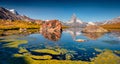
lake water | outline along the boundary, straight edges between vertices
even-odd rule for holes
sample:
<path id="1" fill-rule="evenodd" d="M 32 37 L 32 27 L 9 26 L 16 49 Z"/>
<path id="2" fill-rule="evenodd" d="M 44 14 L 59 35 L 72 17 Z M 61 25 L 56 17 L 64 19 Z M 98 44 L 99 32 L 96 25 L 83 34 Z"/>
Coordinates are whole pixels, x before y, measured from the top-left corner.
<path id="1" fill-rule="evenodd" d="M 8 34 L 12 31 L 9 31 L 5 33 L 0 36 L 0 40 L 12 39 L 23 40 L 27 40 L 28 42 L 29 43 L 19 45 L 18 48 L 22 47 L 23 48 L 24 48 L 29 51 L 32 55 L 51 55 L 52 57 L 52 59 L 63 60 L 69 59 L 71 60 L 75 60 L 90 61 L 91 59 L 92 58 L 98 56 L 96 55 L 102 53 L 99 51 L 107 49 L 109 50 L 116 51 L 114 50 L 120 51 L 120 33 L 119 31 L 115 31 L 108 33 L 81 33 L 81 28 L 69 28 L 71 29 L 66 29 L 61 32 L 47 33 L 41 33 L 39 30 L 33 33 L 30 32 L 20 33 L 13 31 L 13 34 L 8 35 L 4 35 L 4 34 Z M 61 50 L 61 53 L 57 55 L 58 54 L 52 54 L 48 52 L 35 52 L 32 50 L 50 50 L 57 51 L 58 49 Z M 2 43 L 0 44 L 1 48 L 0 46 L 0 51 L 1 53 L 5 51 L 2 50 L 7 50 L 3 48 L 5 47 L 1 47 L 5 44 Z M 77 39 L 81 39 L 86 41 L 80 42 L 75 40 L 79 40 Z M 9 52 L 11 52 L 18 53 L 14 51 L 12 51 L 14 50 L 9 49 Z M 119 53 L 118 56 L 120 56 Z"/>

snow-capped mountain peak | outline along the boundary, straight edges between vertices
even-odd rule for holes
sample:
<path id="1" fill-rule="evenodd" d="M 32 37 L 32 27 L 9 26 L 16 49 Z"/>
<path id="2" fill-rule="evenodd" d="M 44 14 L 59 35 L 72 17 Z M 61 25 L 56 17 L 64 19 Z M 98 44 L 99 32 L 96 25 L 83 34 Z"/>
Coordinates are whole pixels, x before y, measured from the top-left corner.
<path id="1" fill-rule="evenodd" d="M 96 24 L 92 22 L 88 22 L 87 26 L 88 25 L 94 25 Z"/>
<path id="2" fill-rule="evenodd" d="M 112 19 L 104 22 L 103 25 L 105 24 L 109 24 L 120 23 L 120 16 L 117 17 Z"/>
<path id="3" fill-rule="evenodd" d="M 73 14 L 71 18 L 68 22 L 64 23 L 64 25 L 74 27 L 85 27 L 86 26 L 86 22 L 84 22 L 81 20 L 77 18 L 75 14 Z"/>
<path id="4" fill-rule="evenodd" d="M 83 22 L 79 19 L 78 18 L 76 22 L 81 23 L 82 25 Z"/>
<path id="5" fill-rule="evenodd" d="M 70 21 L 67 23 L 78 23 L 82 24 L 83 22 L 79 19 L 77 18 L 75 14 L 73 14 Z"/>
<path id="6" fill-rule="evenodd" d="M 18 20 L 31 21 L 35 21 L 35 20 L 30 18 L 25 15 L 18 14 L 16 10 L 14 9 L 10 9 L 2 7 L 0 7 L 0 13 L 1 11 L 0 15 L 0 19 L 4 19 L 7 20 L 7 19 L 12 20 Z"/>
<path id="7" fill-rule="evenodd" d="M 17 11 L 14 9 L 7 9 L 12 13 L 18 15 L 19 15 Z"/>

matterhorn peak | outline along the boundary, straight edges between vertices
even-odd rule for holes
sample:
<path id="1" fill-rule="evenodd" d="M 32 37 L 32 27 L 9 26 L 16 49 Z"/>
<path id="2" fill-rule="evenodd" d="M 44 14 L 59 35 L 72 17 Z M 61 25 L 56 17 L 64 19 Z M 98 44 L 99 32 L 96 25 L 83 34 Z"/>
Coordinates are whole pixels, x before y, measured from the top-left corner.
<path id="1" fill-rule="evenodd" d="M 77 18 L 78 17 L 74 14 L 73 14 L 70 20 L 67 22 L 66 23 L 67 26 L 76 27 L 82 27 L 86 26 L 86 22 L 83 22 L 81 19 Z"/>
<path id="2" fill-rule="evenodd" d="M 82 23 L 80 24 L 84 23 L 79 19 L 76 17 L 75 13 L 74 12 L 73 14 L 70 21 L 67 23 Z"/>

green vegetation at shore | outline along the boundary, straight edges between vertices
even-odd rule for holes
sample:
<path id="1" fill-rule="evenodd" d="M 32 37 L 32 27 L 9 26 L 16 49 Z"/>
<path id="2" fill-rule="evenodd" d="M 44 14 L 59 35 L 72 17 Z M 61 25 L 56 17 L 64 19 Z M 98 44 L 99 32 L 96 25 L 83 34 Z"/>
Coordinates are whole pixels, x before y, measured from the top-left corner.
<path id="1" fill-rule="evenodd" d="M 7 30 L 3 31 L 5 30 L 0 30 L 0 36 L 4 36 L 15 35 L 28 35 L 34 33 L 39 33 L 39 29 L 29 29 L 25 30 Z"/>
<path id="2" fill-rule="evenodd" d="M 28 21 L 27 23 L 27 21 L 17 20 L 12 21 L 10 20 L 1 20 L 0 18 L 0 22 L 1 26 L 0 24 L 0 30 L 17 30 L 21 28 L 32 29 L 39 29 L 41 25 L 41 24 L 38 23 L 37 25 L 37 23 Z M 67 26 L 66 26 L 62 26 L 62 29 L 71 28 Z"/>
<path id="3" fill-rule="evenodd" d="M 69 26 L 62 26 L 62 30 L 63 29 L 71 28 Z"/>
<path id="4" fill-rule="evenodd" d="M 22 28 L 31 29 L 36 29 L 40 28 L 40 25 L 32 22 L 28 22 L 20 20 L 13 20 L 15 21 L 7 20 L 0 20 L 0 25 L 1 23 L 0 28 L 0 30 L 13 30 Z"/>

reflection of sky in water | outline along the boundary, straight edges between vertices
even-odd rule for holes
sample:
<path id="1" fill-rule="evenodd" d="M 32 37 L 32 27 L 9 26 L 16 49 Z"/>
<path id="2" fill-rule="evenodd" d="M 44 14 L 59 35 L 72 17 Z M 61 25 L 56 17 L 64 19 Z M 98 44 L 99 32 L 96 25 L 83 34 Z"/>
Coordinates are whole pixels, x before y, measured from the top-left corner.
<path id="1" fill-rule="evenodd" d="M 41 49 L 48 48 L 46 47 L 51 47 L 55 48 L 56 47 L 63 48 L 69 50 L 78 52 L 77 53 L 76 55 L 75 53 L 73 60 L 75 59 L 76 61 L 76 59 L 79 60 L 89 60 L 89 58 L 91 58 L 95 56 L 97 56 L 95 55 L 99 53 L 97 52 L 96 52 L 94 48 L 103 49 L 118 50 L 120 50 L 120 42 L 117 37 L 110 36 L 110 33 L 106 34 L 104 34 L 97 39 L 96 40 L 92 40 L 86 36 L 83 35 L 85 34 L 81 34 L 75 37 L 75 39 L 84 39 L 88 41 L 82 42 L 77 42 L 74 40 L 73 39 L 73 38 L 70 33 L 66 32 L 64 32 L 61 34 L 61 38 L 57 41 L 53 41 L 43 38 L 45 37 L 40 34 L 32 34 L 27 36 L 26 39 L 28 40 L 28 44 L 22 45 L 21 46 L 25 47 L 30 50 Z"/>
<path id="2" fill-rule="evenodd" d="M 120 42 L 116 37 L 112 37 L 108 35 L 110 34 L 106 34 L 95 40 L 92 40 L 88 38 L 82 34 L 76 37 L 76 39 L 84 39 L 88 41 L 82 42 L 76 42 L 76 41 L 72 39 L 71 35 L 69 33 L 63 32 L 61 36 L 60 40 L 56 41 L 51 41 L 47 39 L 46 39 L 40 34 L 32 34 L 28 36 L 27 37 L 27 38 L 29 42 L 28 44 L 31 45 L 32 44 L 36 45 L 42 43 L 46 43 L 52 45 L 57 45 L 66 47 L 70 47 L 70 45 L 73 46 L 75 45 L 76 46 L 80 45 L 85 47 L 89 47 L 87 46 L 94 48 L 92 47 L 104 48 L 114 49 L 112 48 L 117 49 L 118 49 L 120 45 L 117 44 L 120 44 Z M 116 44 L 111 44 L 111 41 L 115 43 Z M 65 45 L 67 46 L 64 46 Z"/>

